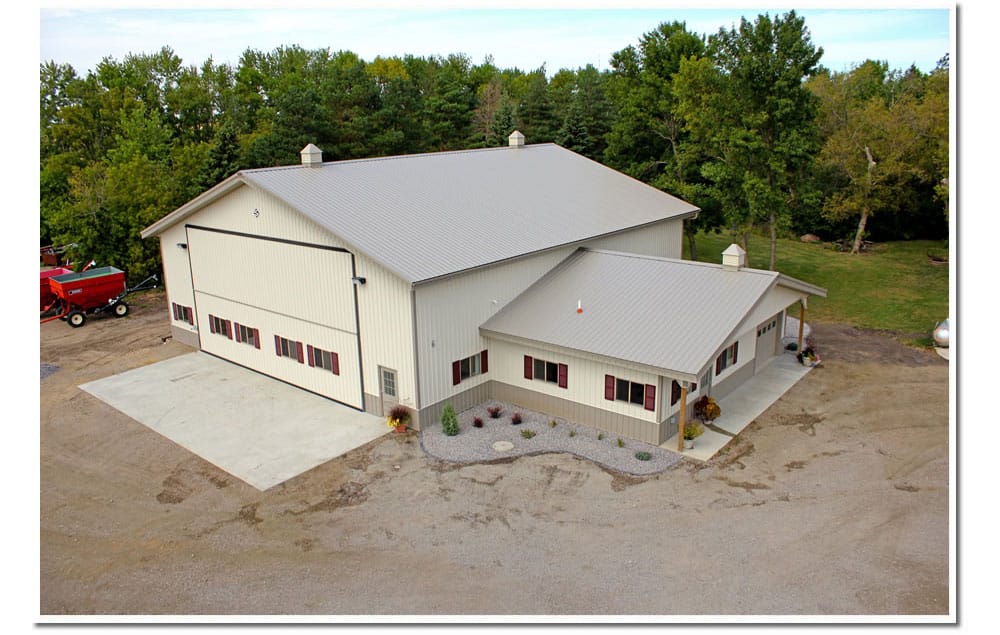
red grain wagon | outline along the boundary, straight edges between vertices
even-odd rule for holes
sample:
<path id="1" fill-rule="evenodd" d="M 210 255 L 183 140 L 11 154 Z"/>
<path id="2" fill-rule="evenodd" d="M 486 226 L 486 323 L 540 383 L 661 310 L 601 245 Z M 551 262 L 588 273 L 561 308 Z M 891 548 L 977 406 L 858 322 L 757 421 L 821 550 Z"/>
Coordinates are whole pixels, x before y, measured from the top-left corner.
<path id="1" fill-rule="evenodd" d="M 52 309 L 58 297 L 52 292 L 48 278 L 74 272 L 70 269 L 59 267 L 57 268 L 40 271 L 40 311 L 43 312 Z"/>
<path id="2" fill-rule="evenodd" d="M 77 273 L 68 273 L 50 277 L 48 281 L 52 291 L 60 303 L 61 312 L 57 315 L 42 319 L 42 323 L 57 319 L 65 319 L 73 327 L 80 327 L 87 321 L 85 316 L 111 310 L 115 317 L 123 317 L 129 313 L 129 306 L 122 300 L 131 292 L 156 286 L 157 276 L 151 276 L 135 287 L 126 288 L 124 272 L 114 267 L 102 267 Z M 152 286 L 146 286 L 152 281 Z"/>

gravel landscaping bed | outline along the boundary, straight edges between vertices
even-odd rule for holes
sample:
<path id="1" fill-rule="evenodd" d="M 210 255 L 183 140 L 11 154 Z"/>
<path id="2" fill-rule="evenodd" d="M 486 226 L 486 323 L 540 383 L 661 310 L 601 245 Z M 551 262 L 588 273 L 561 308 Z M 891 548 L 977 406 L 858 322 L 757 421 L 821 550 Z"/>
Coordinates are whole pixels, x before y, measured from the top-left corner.
<path id="1" fill-rule="evenodd" d="M 490 401 L 458 414 L 460 433 L 455 436 L 444 435 L 440 421 L 425 426 L 420 435 L 422 448 L 430 455 L 443 460 L 459 463 L 477 463 L 512 457 L 545 453 L 569 453 L 592 461 L 612 470 L 636 476 L 652 475 L 663 471 L 677 464 L 681 459 L 680 455 L 646 443 L 622 437 L 620 447 L 619 436 L 560 418 L 516 407 L 504 402 Z M 498 418 L 491 418 L 488 408 L 498 406 L 502 409 Z M 521 414 L 522 424 L 512 424 L 512 417 L 516 413 Z M 479 417 L 484 425 L 479 429 L 472 424 Z M 648 453 L 648 460 L 637 459 L 637 453 Z"/>

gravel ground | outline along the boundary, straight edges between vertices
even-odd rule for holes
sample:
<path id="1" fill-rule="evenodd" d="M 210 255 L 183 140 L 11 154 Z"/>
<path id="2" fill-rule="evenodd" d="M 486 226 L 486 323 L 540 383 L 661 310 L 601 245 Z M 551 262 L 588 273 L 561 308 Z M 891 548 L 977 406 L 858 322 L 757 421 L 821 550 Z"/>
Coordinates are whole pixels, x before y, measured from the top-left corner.
<path id="1" fill-rule="evenodd" d="M 680 462 L 680 455 L 643 442 L 625 438 L 574 422 L 517 407 L 501 401 L 490 401 L 458 414 L 460 430 L 458 435 L 450 437 L 442 432 L 440 421 L 425 427 L 421 434 L 421 445 L 427 453 L 437 458 L 456 463 L 469 463 L 488 462 L 506 458 L 547 453 L 569 453 L 592 461 L 609 469 L 630 475 L 645 476 L 660 473 Z M 500 452 L 492 447 L 497 441 L 506 441 L 513 445 L 512 449 Z M 488 411 L 490 406 L 498 406 L 502 408 L 499 418 L 491 418 Z M 511 419 L 515 412 L 522 414 L 522 424 L 513 425 Z M 637 452 L 646 452 L 651 456 L 647 461 L 636 458 Z M 474 427 L 473 422 L 476 417 L 483 419 L 483 428 Z M 536 433 L 530 439 L 522 435 L 528 431 Z"/>

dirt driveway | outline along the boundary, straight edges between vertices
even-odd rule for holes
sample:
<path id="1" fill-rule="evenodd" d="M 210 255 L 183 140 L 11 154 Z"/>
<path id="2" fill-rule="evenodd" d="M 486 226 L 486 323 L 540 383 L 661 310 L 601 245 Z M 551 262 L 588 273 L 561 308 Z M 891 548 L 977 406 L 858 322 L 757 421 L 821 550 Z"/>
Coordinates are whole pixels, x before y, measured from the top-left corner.
<path id="1" fill-rule="evenodd" d="M 600 614 L 604 615 L 761 614 L 948 614 L 948 366 L 932 352 L 907 348 L 886 337 L 836 325 L 813 325 L 824 366 L 811 373 L 709 464 L 687 462 L 650 479 L 625 478 L 566 454 L 526 457 L 498 464 L 457 467 L 426 457 L 415 434 L 387 436 L 263 493 L 251 488 L 83 392 L 78 384 L 190 351 L 170 339 L 164 295 L 156 291 L 133 303 L 133 313 L 123 320 L 95 319 L 79 330 L 58 322 L 41 326 L 41 362 L 61 367 L 41 381 L 40 614 L 321 614 Z"/>

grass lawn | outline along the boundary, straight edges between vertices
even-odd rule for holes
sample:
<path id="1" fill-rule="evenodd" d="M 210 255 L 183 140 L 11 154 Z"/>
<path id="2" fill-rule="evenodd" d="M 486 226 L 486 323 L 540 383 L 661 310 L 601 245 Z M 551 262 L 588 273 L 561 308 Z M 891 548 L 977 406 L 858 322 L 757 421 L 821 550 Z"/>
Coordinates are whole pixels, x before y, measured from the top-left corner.
<path id="1" fill-rule="evenodd" d="M 936 324 L 948 316 L 949 302 L 949 265 L 933 264 L 927 253 L 947 253 L 947 241 L 915 241 L 878 243 L 868 252 L 857 255 L 836 251 L 828 244 L 804 243 L 796 239 L 778 239 L 776 269 L 787 275 L 827 289 L 828 298 L 810 298 L 806 321 L 844 323 L 863 328 L 891 330 L 919 344 L 932 345 L 930 334 Z M 733 242 L 728 234 L 702 233 L 697 236 L 698 261 L 721 262 L 721 252 Z M 767 270 L 769 255 L 769 238 L 763 235 L 751 236 L 748 260 L 751 267 Z M 685 240 L 684 257 L 689 258 L 690 254 Z"/>

